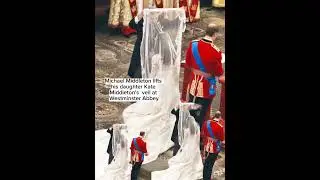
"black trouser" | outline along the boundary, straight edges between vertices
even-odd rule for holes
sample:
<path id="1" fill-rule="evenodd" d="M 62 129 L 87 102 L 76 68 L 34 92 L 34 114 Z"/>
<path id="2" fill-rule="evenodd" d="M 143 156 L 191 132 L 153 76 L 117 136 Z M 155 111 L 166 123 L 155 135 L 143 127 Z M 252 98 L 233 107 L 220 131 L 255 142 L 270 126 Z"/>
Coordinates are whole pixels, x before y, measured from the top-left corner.
<path id="1" fill-rule="evenodd" d="M 114 158 L 113 154 L 111 153 L 110 152 L 109 157 L 108 164 L 110 164 Z"/>
<path id="2" fill-rule="evenodd" d="M 130 63 L 128 71 L 128 75 L 132 78 L 142 78 L 141 69 L 141 63 L 140 52 L 141 40 L 137 39 L 136 43 L 135 44 L 133 52 Z"/>
<path id="3" fill-rule="evenodd" d="M 132 167 L 131 176 L 131 180 L 137 180 L 138 178 L 138 177 L 142 163 L 143 162 L 135 162 Z"/>
<path id="4" fill-rule="evenodd" d="M 171 139 L 174 143 L 173 154 L 173 156 L 175 156 L 180 148 L 178 136 L 178 130 L 179 114 L 179 108 L 177 111 L 173 110 L 170 112 L 176 116 L 176 119 L 174 128 L 173 133 Z"/>
<path id="5" fill-rule="evenodd" d="M 211 178 L 213 167 L 219 153 L 209 153 L 208 157 L 205 160 L 203 171 L 203 180 L 210 180 Z"/>

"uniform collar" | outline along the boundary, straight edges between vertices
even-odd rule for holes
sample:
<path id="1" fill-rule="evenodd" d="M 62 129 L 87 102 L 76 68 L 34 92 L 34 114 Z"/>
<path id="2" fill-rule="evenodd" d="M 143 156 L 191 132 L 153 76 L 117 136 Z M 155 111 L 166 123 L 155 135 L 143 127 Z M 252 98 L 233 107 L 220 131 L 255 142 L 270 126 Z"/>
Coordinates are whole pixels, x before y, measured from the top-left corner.
<path id="1" fill-rule="evenodd" d="M 208 37 L 203 37 L 202 40 L 209 43 L 213 43 L 212 39 L 206 38 Z"/>
<path id="2" fill-rule="evenodd" d="M 220 118 L 214 118 L 213 121 L 218 122 L 220 121 Z"/>

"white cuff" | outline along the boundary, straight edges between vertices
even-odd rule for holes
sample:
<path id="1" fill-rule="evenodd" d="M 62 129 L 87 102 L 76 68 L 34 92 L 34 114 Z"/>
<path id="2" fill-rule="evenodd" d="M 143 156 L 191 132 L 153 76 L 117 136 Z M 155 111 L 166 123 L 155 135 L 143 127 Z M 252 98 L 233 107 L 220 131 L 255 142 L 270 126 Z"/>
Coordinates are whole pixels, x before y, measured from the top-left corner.
<path id="1" fill-rule="evenodd" d="M 139 20 L 137 15 L 134 19 L 135 23 L 138 24 Z"/>
<path id="2" fill-rule="evenodd" d="M 225 62 L 225 55 L 226 54 L 222 53 L 222 57 L 221 62 L 223 65 Z"/>

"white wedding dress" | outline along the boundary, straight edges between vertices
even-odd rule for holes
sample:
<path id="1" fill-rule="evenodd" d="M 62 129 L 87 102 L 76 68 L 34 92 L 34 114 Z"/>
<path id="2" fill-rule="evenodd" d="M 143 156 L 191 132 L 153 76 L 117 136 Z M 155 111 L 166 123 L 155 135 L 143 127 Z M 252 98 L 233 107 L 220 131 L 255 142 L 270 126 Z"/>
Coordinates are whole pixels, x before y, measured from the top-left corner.
<path id="1" fill-rule="evenodd" d="M 111 135 L 108 133 L 106 129 L 101 129 L 103 130 L 99 130 L 95 131 L 95 173 L 96 179 L 103 175 L 105 166 L 108 164 L 109 155 L 107 152 L 108 146 L 110 139 Z"/>
<path id="2" fill-rule="evenodd" d="M 171 112 L 171 111 L 176 105 L 179 101 L 179 92 L 177 89 L 175 93 L 171 88 L 171 92 L 167 92 L 173 85 L 173 83 L 176 83 L 172 77 L 170 68 L 168 68 L 159 73 L 165 83 L 162 84 L 160 88 L 160 96 L 159 101 L 140 101 L 133 104 L 124 110 L 123 115 L 124 121 L 128 128 L 129 134 L 133 137 L 137 136 L 140 131 L 145 131 L 146 135 L 145 139 L 147 143 L 147 150 L 149 155 L 144 157 L 144 163 L 147 163 L 157 159 L 159 154 L 164 152 L 175 144 L 171 141 L 171 137 L 173 130 L 176 118 Z"/>
<path id="3" fill-rule="evenodd" d="M 157 159 L 158 155 L 166 151 L 175 144 L 171 140 L 171 138 L 176 118 L 171 112 L 180 102 L 179 83 L 181 48 L 181 39 L 185 24 L 185 12 L 181 9 L 144 9 L 144 24 L 143 37 L 141 45 L 141 56 L 142 78 L 157 78 L 161 79 L 163 83 L 159 85 L 159 101 L 139 101 L 127 107 L 123 112 L 123 118 L 124 122 L 127 126 L 128 130 L 130 145 L 132 138 L 133 138 L 138 136 L 140 131 L 145 131 L 146 133 L 145 139 L 147 144 L 147 150 L 149 155 L 144 158 L 144 164 L 148 163 Z"/>
<path id="4" fill-rule="evenodd" d="M 193 117 L 188 113 L 189 117 L 184 120 L 188 121 L 183 123 L 185 127 L 180 126 L 179 133 L 180 133 L 179 137 L 180 141 L 182 141 L 180 149 L 177 154 L 168 161 L 169 167 L 168 169 L 162 171 L 158 171 L 152 172 L 152 180 L 193 180 L 201 179 L 202 177 L 203 166 L 199 147 L 200 137 L 200 129 L 198 125 L 195 121 Z M 181 133 L 183 130 L 183 136 Z"/>
<path id="5" fill-rule="evenodd" d="M 131 171 L 131 167 L 129 164 L 129 160 L 130 160 L 128 156 L 129 148 L 127 145 L 128 144 L 127 139 L 128 139 L 127 134 L 126 125 L 120 124 L 114 124 L 113 127 L 113 136 L 112 143 L 114 158 L 110 164 L 105 163 L 103 174 L 98 177 L 95 179 L 100 180 L 130 180 Z"/>
<path id="6" fill-rule="evenodd" d="M 129 161 L 127 157 L 128 151 L 129 150 L 123 149 L 122 150 L 119 143 L 117 149 L 118 153 L 119 154 L 116 154 L 114 159 L 110 164 L 105 167 L 104 174 L 97 179 L 100 180 L 130 180 L 131 170 L 130 166 L 129 165 Z"/>

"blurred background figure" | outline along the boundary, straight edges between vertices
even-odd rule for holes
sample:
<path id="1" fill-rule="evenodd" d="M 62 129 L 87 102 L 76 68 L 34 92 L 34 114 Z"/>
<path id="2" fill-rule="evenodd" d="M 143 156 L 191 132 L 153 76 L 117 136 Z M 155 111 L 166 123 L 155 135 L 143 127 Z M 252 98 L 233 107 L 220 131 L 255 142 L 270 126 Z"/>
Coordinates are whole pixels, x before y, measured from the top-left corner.
<path id="1" fill-rule="evenodd" d="M 110 8 L 109 13 L 108 26 L 111 28 L 116 29 L 120 28 L 121 29 L 121 33 L 125 36 L 129 36 L 137 31 L 129 27 L 129 23 L 131 19 L 137 15 L 137 7 L 136 0 L 110 0 Z"/>
<path id="2" fill-rule="evenodd" d="M 200 20 L 200 0 L 179 0 L 179 7 L 184 9 L 186 13 L 187 22 L 194 22 Z"/>
<path id="3" fill-rule="evenodd" d="M 212 6 L 215 7 L 219 7 L 220 8 L 221 7 L 225 7 L 225 0 L 212 0 Z"/>

